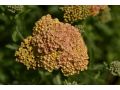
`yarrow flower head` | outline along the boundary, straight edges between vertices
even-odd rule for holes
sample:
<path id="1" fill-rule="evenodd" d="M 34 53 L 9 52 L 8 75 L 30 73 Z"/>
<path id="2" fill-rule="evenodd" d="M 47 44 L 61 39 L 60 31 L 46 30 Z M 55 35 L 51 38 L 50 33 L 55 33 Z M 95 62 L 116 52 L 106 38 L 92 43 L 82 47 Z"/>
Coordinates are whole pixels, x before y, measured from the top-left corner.
<path id="1" fill-rule="evenodd" d="M 67 5 L 69 6 L 64 6 L 60 8 L 64 13 L 64 21 L 67 22 L 73 23 L 74 22 L 78 20 L 82 20 L 85 19 L 90 16 L 95 16 L 99 14 L 100 10 L 104 10 L 105 6 L 103 5 L 99 6 L 101 5 Z"/>
<path id="2" fill-rule="evenodd" d="M 120 61 L 112 61 L 110 65 L 109 69 L 112 75 L 113 74 L 115 76 L 120 76 Z"/>
<path id="3" fill-rule="evenodd" d="M 100 14 L 99 14 L 97 18 L 99 19 L 97 20 L 103 23 L 106 23 L 112 20 L 111 13 L 110 14 L 110 9 L 107 5 L 105 8 L 104 6 L 104 10 L 102 10 Z"/>
<path id="4" fill-rule="evenodd" d="M 31 44 L 32 36 L 29 36 L 25 39 L 24 40 L 21 44 L 20 48 L 19 48 L 17 52 L 16 50 L 15 56 L 17 57 L 17 61 L 22 63 L 27 66 L 28 69 L 31 68 L 35 69 L 36 68 L 36 64 L 35 57 L 33 52 L 33 48 Z"/>
<path id="5" fill-rule="evenodd" d="M 51 19 L 53 18 L 49 15 L 45 15 L 47 16 L 43 16 L 40 20 L 36 22 L 35 26 L 33 29 L 33 33 L 31 39 L 32 40 L 26 40 L 30 43 L 26 45 L 24 41 L 24 44 L 27 46 L 23 47 L 23 43 L 22 42 L 21 46 L 16 53 L 17 61 L 18 61 L 24 64 L 29 68 L 43 68 L 51 72 L 58 69 L 61 70 L 64 75 L 67 76 L 75 74 L 77 74 L 81 71 L 83 71 L 87 69 L 88 62 L 88 58 L 87 49 L 82 37 L 78 29 L 74 27 L 67 23 L 63 23 L 61 22 L 57 19 Z M 23 49 L 27 50 L 29 56 L 24 56 L 24 52 Z M 32 48 L 31 51 L 27 48 L 31 47 Z M 31 58 L 28 58 L 29 57 Z"/>
<path id="6" fill-rule="evenodd" d="M 24 6 L 22 5 L 7 5 L 8 12 L 9 11 L 13 13 L 21 12 L 23 10 Z"/>

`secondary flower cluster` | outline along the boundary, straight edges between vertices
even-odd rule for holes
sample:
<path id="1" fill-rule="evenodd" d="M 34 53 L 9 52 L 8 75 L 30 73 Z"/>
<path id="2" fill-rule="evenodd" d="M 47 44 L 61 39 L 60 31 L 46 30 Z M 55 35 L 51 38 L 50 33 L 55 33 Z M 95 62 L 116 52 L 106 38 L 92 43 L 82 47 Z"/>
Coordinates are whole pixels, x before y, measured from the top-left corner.
<path id="1" fill-rule="evenodd" d="M 23 10 L 24 6 L 22 5 L 7 5 L 8 12 L 9 11 L 13 13 L 20 12 Z"/>
<path id="2" fill-rule="evenodd" d="M 102 6 L 98 5 L 67 5 L 69 6 L 64 6 L 60 8 L 64 13 L 64 21 L 67 22 L 73 23 L 74 22 L 78 20 L 82 20 L 85 19 L 90 16 L 95 16 L 99 14 L 101 10 L 103 10 L 108 6 L 100 5 Z"/>
<path id="3" fill-rule="evenodd" d="M 105 10 L 102 10 L 100 14 L 99 14 L 97 18 L 99 19 L 97 20 L 103 23 L 106 23 L 112 20 L 111 13 L 110 12 L 110 8 L 106 6 L 104 9 Z"/>
<path id="4" fill-rule="evenodd" d="M 114 61 L 112 62 L 111 63 L 109 69 L 111 71 L 111 75 L 112 74 L 116 76 L 120 76 L 120 61 Z"/>
<path id="5" fill-rule="evenodd" d="M 82 37 L 78 29 L 74 27 L 67 23 L 63 23 L 61 22 L 57 19 L 51 19 L 53 18 L 49 15 L 45 15 L 47 16 L 43 16 L 40 20 L 36 22 L 34 29 L 33 27 L 33 32 L 32 36 L 27 37 L 21 44 L 20 48 L 16 52 L 15 56 L 17 57 L 17 61 L 22 63 L 27 66 L 28 70 L 30 68 L 36 69 L 37 68 L 43 68 L 51 72 L 54 70 L 60 69 L 65 76 L 67 76 L 79 73 L 79 72 L 87 69 L 88 62 L 88 58 L 87 49 Z"/>
<path id="6" fill-rule="evenodd" d="M 31 42 L 32 42 L 32 38 L 34 37 L 31 36 L 29 36 L 25 39 L 24 40 L 21 44 L 21 45 L 18 50 L 17 52 L 16 50 L 15 56 L 18 58 L 16 59 L 19 63 L 20 62 L 27 66 L 27 69 L 31 68 L 35 69 L 37 64 L 37 62 L 35 60 L 34 52 Z"/>

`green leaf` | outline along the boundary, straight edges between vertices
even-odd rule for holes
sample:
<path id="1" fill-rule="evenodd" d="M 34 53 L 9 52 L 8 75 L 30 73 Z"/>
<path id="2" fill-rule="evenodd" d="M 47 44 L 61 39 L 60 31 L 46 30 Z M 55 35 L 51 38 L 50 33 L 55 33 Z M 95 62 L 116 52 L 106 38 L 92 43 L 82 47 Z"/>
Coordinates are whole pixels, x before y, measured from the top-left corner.
<path id="1" fill-rule="evenodd" d="M 17 34 L 18 36 L 17 31 L 14 31 L 12 35 L 12 39 L 15 43 L 16 42 L 18 41 L 18 37 Z"/>
<path id="2" fill-rule="evenodd" d="M 11 49 L 12 50 L 16 50 L 18 47 L 18 45 L 14 44 L 8 44 L 4 47 Z"/>

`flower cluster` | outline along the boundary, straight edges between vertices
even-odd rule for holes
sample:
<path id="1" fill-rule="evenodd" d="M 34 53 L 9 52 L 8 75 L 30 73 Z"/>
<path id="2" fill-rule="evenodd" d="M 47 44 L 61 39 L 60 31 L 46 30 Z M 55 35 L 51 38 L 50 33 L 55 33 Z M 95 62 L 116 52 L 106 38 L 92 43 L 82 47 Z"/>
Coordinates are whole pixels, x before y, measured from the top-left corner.
<path id="1" fill-rule="evenodd" d="M 103 9 L 107 6 L 101 5 L 102 6 L 98 5 L 67 5 L 69 6 L 64 6 L 60 8 L 64 13 L 64 18 L 65 22 L 69 22 L 72 23 L 78 20 L 81 20 L 85 19 L 90 16 L 95 16 L 99 14 L 100 10 L 105 10 Z"/>
<path id="2" fill-rule="evenodd" d="M 13 13 L 20 12 L 23 10 L 24 6 L 22 5 L 7 5 L 8 12 L 9 11 Z"/>
<path id="3" fill-rule="evenodd" d="M 111 73 L 112 74 L 116 76 L 120 76 L 120 61 L 115 61 L 111 62 L 109 69 Z"/>
<path id="4" fill-rule="evenodd" d="M 110 21 L 111 21 L 112 17 L 111 16 L 110 9 L 107 5 L 104 9 L 105 10 L 102 10 L 100 14 L 99 14 L 97 18 L 99 19 L 97 20 L 103 23 L 106 23 Z"/>
<path id="5" fill-rule="evenodd" d="M 17 61 L 22 63 L 27 66 L 27 69 L 31 68 L 35 69 L 36 68 L 36 64 L 35 57 L 33 52 L 33 48 L 31 44 L 32 36 L 29 36 L 25 39 L 24 40 L 21 44 L 20 48 L 19 48 L 17 52 L 16 50 L 15 56 L 17 57 Z"/>
<path id="6" fill-rule="evenodd" d="M 45 15 L 47 16 L 43 16 L 40 20 L 36 22 L 35 26 L 33 29 L 33 33 L 31 37 L 26 39 L 25 39 L 24 43 L 22 43 L 20 48 L 16 52 L 17 61 L 18 61 L 24 64 L 29 68 L 43 68 L 51 72 L 54 70 L 60 69 L 65 76 L 74 75 L 72 74 L 77 74 L 81 71 L 83 71 L 87 69 L 88 62 L 88 58 L 87 49 L 82 37 L 78 29 L 74 27 L 67 23 L 63 23 L 61 22 L 57 19 L 51 19 L 53 18 L 49 15 Z"/>

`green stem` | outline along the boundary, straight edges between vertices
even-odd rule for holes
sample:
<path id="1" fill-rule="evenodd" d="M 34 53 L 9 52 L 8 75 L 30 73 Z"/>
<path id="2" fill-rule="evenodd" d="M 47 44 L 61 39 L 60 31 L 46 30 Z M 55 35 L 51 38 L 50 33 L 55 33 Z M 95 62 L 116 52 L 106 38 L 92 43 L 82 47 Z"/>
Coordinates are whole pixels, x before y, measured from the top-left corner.
<path id="1" fill-rule="evenodd" d="M 16 31 L 21 39 L 24 40 L 24 38 L 22 34 L 20 32 L 18 28 L 18 26 L 16 26 Z"/>
<path id="2" fill-rule="evenodd" d="M 16 25 L 16 31 L 21 39 L 24 40 L 24 38 L 20 31 L 19 30 L 18 26 L 19 28 L 19 24 L 17 20 L 18 20 L 19 16 L 20 15 L 16 15 L 15 17 Z M 21 24 L 21 19 L 20 22 Z"/>
<path id="3" fill-rule="evenodd" d="M 92 41 L 86 32 L 84 32 L 85 37 L 86 36 L 88 43 L 89 46 L 88 46 L 90 58 L 90 62 L 93 58 L 93 47 L 92 49 L 93 43 Z M 91 63 L 92 63 L 92 62 L 91 61 Z"/>

